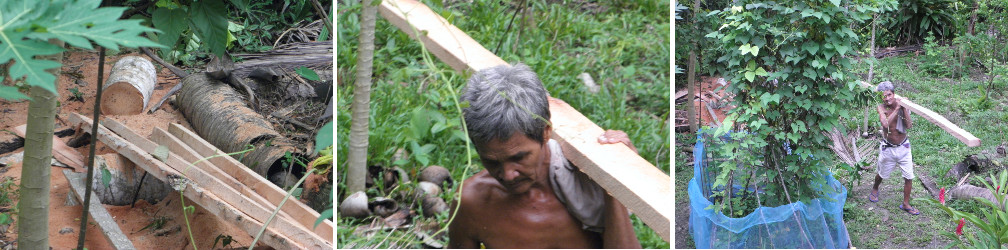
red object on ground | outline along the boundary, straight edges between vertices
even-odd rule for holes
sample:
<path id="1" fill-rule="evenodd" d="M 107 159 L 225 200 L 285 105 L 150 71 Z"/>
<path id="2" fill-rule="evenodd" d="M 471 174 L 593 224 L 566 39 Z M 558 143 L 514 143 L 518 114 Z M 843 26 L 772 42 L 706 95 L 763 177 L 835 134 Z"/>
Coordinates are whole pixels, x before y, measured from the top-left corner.
<path id="1" fill-rule="evenodd" d="M 939 202 L 943 205 L 945 205 L 945 188 L 941 188 L 939 194 Z"/>
<path id="2" fill-rule="evenodd" d="M 957 235 L 961 235 L 963 234 L 962 229 L 965 223 L 964 218 L 961 218 L 958 225 L 956 229 L 956 233 Z"/>

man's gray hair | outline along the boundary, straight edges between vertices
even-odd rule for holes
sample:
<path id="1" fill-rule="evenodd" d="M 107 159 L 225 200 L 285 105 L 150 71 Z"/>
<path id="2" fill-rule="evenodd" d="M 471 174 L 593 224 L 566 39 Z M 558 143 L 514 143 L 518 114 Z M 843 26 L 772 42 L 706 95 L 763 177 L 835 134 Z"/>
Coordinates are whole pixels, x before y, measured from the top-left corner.
<path id="1" fill-rule="evenodd" d="M 883 81 L 877 86 L 876 91 L 880 92 L 889 91 L 895 91 L 894 85 L 889 81 Z"/>
<path id="2" fill-rule="evenodd" d="M 467 126 L 470 139 L 477 145 L 482 145 L 494 139 L 504 141 L 508 139 L 517 131 L 538 142 L 544 142 L 544 131 L 550 118 L 550 114 L 546 91 L 535 73 L 527 66 L 523 64 L 517 64 L 513 66 L 503 65 L 481 70 L 469 79 L 461 97 L 461 101 L 468 101 L 470 106 L 463 109 L 464 117 Z"/>

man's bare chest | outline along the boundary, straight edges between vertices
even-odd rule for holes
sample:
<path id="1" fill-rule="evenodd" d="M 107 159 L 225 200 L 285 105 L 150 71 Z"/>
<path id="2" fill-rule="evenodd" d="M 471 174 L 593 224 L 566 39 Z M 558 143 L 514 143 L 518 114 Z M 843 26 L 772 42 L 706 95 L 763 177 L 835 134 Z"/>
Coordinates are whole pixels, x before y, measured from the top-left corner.
<path id="1" fill-rule="evenodd" d="M 482 242 L 489 248 L 593 248 L 598 246 L 601 242 L 596 233 L 586 231 L 581 228 L 581 223 L 568 213 L 565 208 L 559 201 L 554 199 L 553 201 L 502 205 L 502 211 L 484 216 L 484 222 L 479 234 Z"/>

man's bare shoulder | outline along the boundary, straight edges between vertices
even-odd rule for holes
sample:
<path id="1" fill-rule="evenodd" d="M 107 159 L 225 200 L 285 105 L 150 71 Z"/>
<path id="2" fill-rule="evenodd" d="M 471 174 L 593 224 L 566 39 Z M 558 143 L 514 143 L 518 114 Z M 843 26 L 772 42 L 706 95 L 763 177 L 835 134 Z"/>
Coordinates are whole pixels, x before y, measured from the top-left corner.
<path id="1" fill-rule="evenodd" d="M 495 179 L 489 175 L 488 171 L 483 170 L 466 179 L 462 188 L 462 205 L 463 207 L 484 205 L 493 200 L 497 193 L 503 191 L 503 186 Z"/>

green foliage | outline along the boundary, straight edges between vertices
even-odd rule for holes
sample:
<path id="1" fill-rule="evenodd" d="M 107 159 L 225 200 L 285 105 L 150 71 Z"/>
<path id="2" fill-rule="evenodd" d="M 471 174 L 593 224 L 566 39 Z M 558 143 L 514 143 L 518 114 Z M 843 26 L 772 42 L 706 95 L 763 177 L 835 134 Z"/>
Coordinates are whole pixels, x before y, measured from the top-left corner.
<path id="1" fill-rule="evenodd" d="M 954 11 L 952 7 L 953 0 L 907 0 L 900 2 L 899 6 L 894 16 L 879 16 L 884 20 L 882 27 L 886 30 L 890 31 L 895 38 L 896 44 L 914 44 L 922 42 L 924 38 L 931 34 L 936 35 L 941 41 L 958 33 L 957 29 L 956 21 L 953 17 Z"/>
<path id="2" fill-rule="evenodd" d="M 159 216 L 155 218 L 149 223 L 149 224 L 137 231 L 140 232 L 149 229 L 154 230 L 158 230 L 162 228 L 169 220 L 172 220 L 168 217 L 164 216 Z"/>
<path id="3" fill-rule="evenodd" d="M 849 8 L 840 5 L 840 1 L 751 2 L 745 0 L 739 5 L 710 13 L 725 19 L 724 24 L 717 31 L 709 33 L 706 37 L 718 39 L 726 54 L 717 60 L 729 67 L 725 74 L 732 80 L 726 89 L 736 95 L 735 108 L 713 135 L 720 138 L 727 135 L 722 144 L 715 149 L 731 159 L 710 167 L 717 174 L 712 185 L 728 187 L 749 182 L 754 178 L 766 180 L 769 202 L 763 202 L 763 206 L 773 206 L 822 197 L 834 190 L 826 188 L 824 176 L 829 171 L 828 164 L 835 157 L 826 146 L 829 140 L 822 132 L 837 126 L 839 119 L 853 117 L 847 108 L 870 98 L 857 84 L 849 71 L 852 54 L 859 38 L 849 27 L 853 23 L 861 22 L 880 11 L 879 6 L 855 4 Z M 738 131 L 744 129 L 747 133 L 727 133 L 729 129 Z M 717 206 L 720 211 L 727 200 L 722 200 Z"/>
<path id="4" fill-rule="evenodd" d="M 220 242 L 222 248 L 226 248 L 232 244 L 232 243 L 236 243 L 232 236 L 223 234 L 220 234 L 216 237 L 215 238 L 214 243 L 211 248 L 212 249 L 216 249 L 218 242 Z"/>
<path id="5" fill-rule="evenodd" d="M 101 181 L 103 185 L 105 188 L 109 188 L 112 174 L 110 172 L 107 167 L 102 167 L 101 170 L 101 175 L 102 173 L 101 180 Z"/>
<path id="6" fill-rule="evenodd" d="M 933 76 L 940 77 L 960 77 L 967 74 L 965 64 L 960 62 L 960 57 L 963 56 L 959 51 L 948 46 L 942 46 L 937 44 L 935 36 L 927 36 L 923 47 L 925 51 L 925 55 L 921 57 L 921 63 L 919 67 L 925 72 Z"/>
<path id="7" fill-rule="evenodd" d="M 71 95 L 69 98 L 70 101 L 74 101 L 83 102 L 83 93 L 79 91 L 80 90 L 76 87 L 69 89 L 70 93 L 71 91 Z"/>
<path id="8" fill-rule="evenodd" d="M 932 198 L 925 199 L 921 198 L 915 199 L 915 201 L 921 201 L 931 206 L 939 208 L 951 217 L 952 221 L 957 221 L 960 219 L 964 219 L 978 229 L 975 234 L 965 233 L 964 235 L 968 242 L 963 240 L 960 236 L 951 232 L 943 232 L 940 234 L 953 240 L 949 247 L 964 248 L 978 248 L 982 249 L 1001 248 L 1004 244 L 1008 243 L 1008 210 L 1005 205 L 1008 186 L 1008 171 L 1003 170 L 997 175 L 989 174 L 990 182 L 979 176 L 974 176 L 974 180 L 983 183 L 984 187 L 992 192 L 997 201 L 997 204 L 986 199 L 975 196 L 975 200 L 985 205 L 985 209 L 982 212 L 982 218 L 976 214 L 968 212 L 964 212 L 947 206 Z"/>
<path id="9" fill-rule="evenodd" d="M 302 77 L 308 80 L 313 81 L 317 81 L 320 79 L 317 73 L 313 70 L 303 66 L 298 68 L 295 71 Z"/>
<path id="10" fill-rule="evenodd" d="M 330 121 L 320 129 L 315 139 L 316 146 L 315 148 L 316 152 L 320 151 L 333 144 L 333 123 Z"/>
<path id="11" fill-rule="evenodd" d="M 232 36 L 228 29 L 229 23 L 227 19 L 229 10 L 223 1 L 162 0 L 158 0 L 157 7 L 151 14 L 151 21 L 155 28 L 161 29 L 164 33 L 157 38 L 158 42 L 165 47 L 171 48 L 185 53 L 162 51 L 162 57 L 171 62 L 179 59 L 193 49 L 200 49 L 219 56 L 224 54 Z M 196 42 L 196 46 L 190 46 L 191 42 Z M 180 37 L 185 38 L 178 44 Z"/>
<path id="12" fill-rule="evenodd" d="M 58 39 L 78 48 L 93 49 L 91 42 L 110 49 L 116 49 L 120 46 L 134 48 L 143 46 L 163 47 L 140 36 L 144 32 L 159 32 L 153 29 L 140 25 L 140 20 L 118 20 L 125 8 L 117 7 L 108 7 L 98 8 L 100 0 L 64 0 L 42 1 L 17 0 L 0 2 L 0 62 L 15 61 L 5 74 L 13 79 L 25 78 L 27 85 L 41 87 L 56 94 L 55 84 L 56 76 L 44 70 L 61 67 L 60 62 L 37 59 L 38 56 L 52 55 L 64 50 L 47 42 L 48 39 Z M 14 87 L 0 85 L 0 98 L 9 99 L 28 99 Z"/>
<path id="13" fill-rule="evenodd" d="M 5 177 L 0 184 L 0 206 L 8 206 L 12 205 L 14 195 L 16 195 L 18 190 L 17 191 L 18 185 L 14 181 L 14 177 Z"/>

